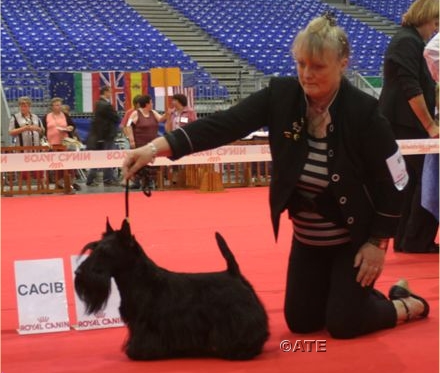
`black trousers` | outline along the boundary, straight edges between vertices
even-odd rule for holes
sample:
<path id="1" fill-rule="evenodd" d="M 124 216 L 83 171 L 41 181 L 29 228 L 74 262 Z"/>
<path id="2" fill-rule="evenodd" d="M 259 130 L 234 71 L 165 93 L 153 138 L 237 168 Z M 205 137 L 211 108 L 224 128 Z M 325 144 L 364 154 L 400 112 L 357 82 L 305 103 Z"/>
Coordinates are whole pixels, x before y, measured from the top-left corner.
<path id="1" fill-rule="evenodd" d="M 422 183 L 422 176 L 424 160 L 424 155 L 411 155 L 404 157 L 410 178 L 406 191 L 402 214 L 394 241 L 394 250 L 408 252 L 430 252 L 435 245 L 434 242 L 438 229 L 438 220 L 421 205 Z"/>
<path id="2" fill-rule="evenodd" d="M 353 267 L 355 257 L 357 250 L 350 244 L 328 247 L 315 247 L 307 246 L 299 242 L 294 237 L 288 267 L 285 306 L 285 319 L 291 331 L 295 333 L 308 333 L 318 331 L 326 328 L 333 338 L 351 338 L 382 329 L 395 327 L 397 320 L 397 316 L 394 304 L 382 294 L 371 287 L 363 288 L 356 280 L 358 269 Z"/>

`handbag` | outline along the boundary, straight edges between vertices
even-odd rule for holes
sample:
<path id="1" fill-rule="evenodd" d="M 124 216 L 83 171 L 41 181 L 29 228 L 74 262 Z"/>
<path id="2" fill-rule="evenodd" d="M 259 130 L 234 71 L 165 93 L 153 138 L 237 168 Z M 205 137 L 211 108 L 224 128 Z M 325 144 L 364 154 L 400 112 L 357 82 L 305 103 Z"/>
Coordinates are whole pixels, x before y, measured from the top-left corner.
<path id="1" fill-rule="evenodd" d="M 42 146 L 51 147 L 50 143 L 48 141 L 47 137 L 43 135 L 41 136 L 40 137 L 40 146 Z"/>
<path id="2" fill-rule="evenodd" d="M 64 146 L 69 150 L 75 150 L 75 151 L 84 149 L 85 147 L 83 143 L 82 145 L 82 142 L 75 138 L 69 137 L 64 138 L 62 144 Z"/>

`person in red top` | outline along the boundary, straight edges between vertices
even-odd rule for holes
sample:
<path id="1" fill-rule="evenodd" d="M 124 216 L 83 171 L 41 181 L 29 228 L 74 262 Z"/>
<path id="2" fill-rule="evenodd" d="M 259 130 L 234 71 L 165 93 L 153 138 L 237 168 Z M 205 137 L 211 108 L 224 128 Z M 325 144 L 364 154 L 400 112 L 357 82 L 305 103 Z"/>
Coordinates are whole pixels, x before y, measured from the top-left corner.
<path id="1" fill-rule="evenodd" d="M 172 96 L 172 105 L 173 107 L 170 112 L 170 115 L 165 126 L 166 131 L 169 132 L 192 122 L 196 120 L 197 118 L 196 112 L 192 108 L 188 106 L 188 102 L 187 97 L 183 94 L 176 94 Z"/>
<path id="2" fill-rule="evenodd" d="M 126 147 L 129 148 L 128 139 L 127 123 L 128 123 L 130 117 L 133 113 L 135 111 L 139 108 L 139 104 L 138 101 L 141 96 L 142 95 L 136 95 L 133 99 L 132 103 L 133 107 L 127 110 L 120 124 L 120 127 L 127 140 Z"/>
<path id="3" fill-rule="evenodd" d="M 126 132 L 130 145 L 131 150 L 145 145 L 158 136 L 159 130 L 159 123 L 166 120 L 166 115 L 161 115 L 153 109 L 153 103 L 151 98 L 148 94 L 138 97 L 137 104 L 140 107 L 133 111 L 128 120 L 126 128 Z M 140 189 L 140 182 L 137 178 L 131 188 L 134 189 Z"/>

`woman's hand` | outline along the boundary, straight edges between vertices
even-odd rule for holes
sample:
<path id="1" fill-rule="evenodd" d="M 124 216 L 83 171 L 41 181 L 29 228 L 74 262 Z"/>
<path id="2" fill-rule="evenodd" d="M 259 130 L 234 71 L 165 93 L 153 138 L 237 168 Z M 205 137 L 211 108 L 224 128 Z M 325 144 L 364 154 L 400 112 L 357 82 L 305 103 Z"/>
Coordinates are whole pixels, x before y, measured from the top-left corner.
<path id="1" fill-rule="evenodd" d="M 29 131 L 36 131 L 40 133 L 42 133 L 43 129 L 42 131 L 42 128 L 36 125 L 29 125 L 28 128 Z"/>
<path id="2" fill-rule="evenodd" d="M 66 131 L 71 132 L 74 130 L 74 127 L 70 125 L 71 126 L 67 126 L 66 129 Z"/>
<path id="3" fill-rule="evenodd" d="M 431 139 L 432 138 L 439 138 L 439 127 L 435 120 L 434 119 L 428 127 L 427 131 Z"/>
<path id="4" fill-rule="evenodd" d="M 154 160 L 155 156 L 150 146 L 148 144 L 127 152 L 127 155 L 123 163 L 122 169 L 123 179 L 126 180 L 131 179 L 136 173 L 138 171 L 143 167 L 150 163 Z"/>
<path id="5" fill-rule="evenodd" d="M 171 150 L 168 142 L 164 137 L 156 138 L 156 139 L 150 143 L 138 148 L 131 150 L 126 153 L 126 157 L 123 163 L 122 168 L 123 179 L 126 180 L 130 179 L 143 167 L 153 162 L 156 156 L 167 156 L 171 155 Z M 154 144 L 152 147 L 152 143 Z"/>
<path id="6" fill-rule="evenodd" d="M 354 266 L 355 268 L 359 268 L 358 274 L 355 281 L 360 282 L 362 287 L 369 286 L 379 277 L 383 269 L 386 251 L 378 248 L 378 247 L 368 242 L 366 242 L 359 250 L 355 257 Z"/>

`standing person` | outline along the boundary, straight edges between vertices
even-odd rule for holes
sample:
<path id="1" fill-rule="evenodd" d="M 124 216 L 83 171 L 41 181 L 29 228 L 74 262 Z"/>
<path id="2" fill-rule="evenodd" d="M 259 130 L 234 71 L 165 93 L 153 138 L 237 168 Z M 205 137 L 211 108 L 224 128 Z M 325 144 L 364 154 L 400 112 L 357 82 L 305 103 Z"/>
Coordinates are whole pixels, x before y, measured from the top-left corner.
<path id="1" fill-rule="evenodd" d="M 73 131 L 69 133 L 69 138 L 75 140 L 74 146 L 75 150 L 81 150 L 85 148 L 79 135 L 75 124 L 74 127 Z M 70 106 L 65 104 L 64 104 L 60 106 L 63 113 L 70 117 Z"/>
<path id="2" fill-rule="evenodd" d="M 130 148 L 129 144 L 127 126 L 130 117 L 133 113 L 135 111 L 139 108 L 139 104 L 138 101 L 141 96 L 142 95 L 136 95 L 133 99 L 132 103 L 133 105 L 134 106 L 126 111 L 122 120 L 120 126 L 124 135 L 126 139 L 126 148 Z"/>
<path id="3" fill-rule="evenodd" d="M 62 108 L 62 104 L 63 100 L 58 97 L 51 99 L 50 112 L 46 114 L 43 118 L 42 122 L 44 127 L 46 131 L 48 141 L 50 145 L 61 145 L 64 139 L 68 137 L 75 129 L 75 125 L 71 117 L 67 114 L 63 112 Z"/>
<path id="4" fill-rule="evenodd" d="M 386 116 L 397 139 L 420 139 L 432 137 L 438 137 L 439 132 L 438 123 L 434 120 L 435 100 L 435 83 L 431 76 L 423 55 L 425 44 L 438 29 L 439 5 L 439 0 L 415 0 L 402 18 L 402 26 L 392 39 L 385 54 L 384 67 L 384 82 L 379 102 L 382 113 Z M 394 239 L 394 250 L 400 252 L 410 252 L 417 253 L 438 252 L 438 246 L 434 242 L 438 228 L 438 223 L 434 217 L 421 206 L 421 183 L 424 158 L 424 154 L 404 156 L 410 177 L 402 217 Z"/>
<path id="5" fill-rule="evenodd" d="M 40 140 L 44 132 L 43 124 L 37 115 L 31 113 L 31 108 L 32 102 L 30 98 L 26 96 L 23 96 L 18 99 L 19 112 L 11 116 L 9 126 L 9 135 L 13 136 L 18 146 L 40 146 Z"/>
<path id="6" fill-rule="evenodd" d="M 26 96 L 18 97 L 19 112 L 11 116 L 9 124 L 9 135 L 13 137 L 13 142 L 17 146 L 39 146 L 44 133 L 44 127 L 39 117 L 35 114 L 31 113 L 32 100 Z M 42 184 L 44 173 L 43 171 L 38 171 L 28 172 L 26 171 L 21 173 L 23 179 L 28 180 L 31 178 L 37 179 L 42 187 Z"/>
<path id="7" fill-rule="evenodd" d="M 111 89 L 109 86 L 105 86 L 100 89 L 101 98 L 95 103 L 95 114 L 91 124 L 91 128 L 87 142 L 87 149 L 92 150 L 109 150 L 114 148 L 114 139 L 116 135 L 118 123 L 120 119 L 116 111 L 111 104 L 110 100 L 111 96 Z M 118 186 L 119 182 L 115 179 L 113 168 L 105 168 L 103 176 L 104 186 Z M 91 186 L 97 186 L 98 184 L 95 179 L 97 175 L 97 169 L 90 169 L 87 178 L 86 185 Z"/>
<path id="8" fill-rule="evenodd" d="M 428 211 L 439 221 L 439 154 L 427 154 L 425 157 L 422 176 L 422 182 L 421 203 L 424 208 Z M 436 83 L 436 114 L 435 118 L 437 123 L 439 122 L 439 79 L 439 33 L 437 33 L 429 42 L 425 47 L 424 54 L 429 70 Z"/>
<path id="9" fill-rule="evenodd" d="M 57 96 L 51 99 L 50 112 L 43 117 L 42 122 L 46 132 L 48 141 L 50 145 L 63 145 L 64 140 L 72 136 L 75 130 L 75 125 L 71 117 L 62 110 L 62 106 L 63 100 Z M 55 182 L 59 188 L 64 188 L 64 184 L 63 175 L 56 171 L 55 172 L 56 177 Z M 76 190 L 81 190 L 79 184 L 72 182 L 74 183 L 68 183 Z M 76 171 L 72 170 L 69 175 L 74 179 Z M 61 180 L 56 178 L 61 175 Z"/>
<path id="10" fill-rule="evenodd" d="M 288 267 L 285 304 L 285 317 L 290 330 L 297 333 L 310 333 L 326 328 L 334 338 L 351 338 L 382 329 L 394 327 L 398 322 L 427 316 L 429 307 L 425 300 L 409 292 L 406 281 L 401 282 L 390 289 L 390 300 L 374 289 L 374 283 L 382 272 L 389 238 L 393 236 L 400 216 L 400 209 L 407 178 L 405 166 L 387 120 L 379 113 L 377 100 L 353 86 L 343 75 L 348 63 L 349 47 L 347 36 L 329 14 L 312 20 L 296 37 L 293 46 L 293 53 L 297 65 L 298 77 L 272 78 L 268 87 L 255 93 L 231 108 L 172 131 L 142 147 L 129 152 L 123 164 L 123 177 L 130 178 L 143 166 L 154 161 L 155 156 L 169 156 L 176 159 L 188 154 L 220 146 L 241 138 L 268 125 L 273 167 L 270 191 L 271 219 L 277 237 L 281 212 L 288 210 L 294 226 L 291 252 Z"/>
<path id="11" fill-rule="evenodd" d="M 187 97 L 183 94 L 174 94 L 171 101 L 172 107 L 169 112 L 169 115 L 165 127 L 166 132 L 173 130 L 191 123 L 197 119 L 197 115 L 193 108 L 188 106 L 188 101 Z M 173 184 L 177 184 L 179 179 L 179 174 L 186 168 L 183 166 L 174 166 L 166 173 L 167 177 Z"/>
<path id="12" fill-rule="evenodd" d="M 129 142 L 132 149 L 144 146 L 158 136 L 159 128 L 159 123 L 164 121 L 166 119 L 166 115 L 161 115 L 153 109 L 153 103 L 151 97 L 148 95 L 144 95 L 138 98 L 138 102 L 139 108 L 132 113 L 127 123 L 126 131 Z M 136 179 L 134 183 L 131 187 L 133 189 L 140 189 L 140 179 Z M 153 177 L 154 173 L 153 168 L 149 168 Z"/>
<path id="13" fill-rule="evenodd" d="M 167 132 L 177 129 L 179 127 L 184 126 L 196 120 L 197 118 L 196 111 L 195 113 L 194 109 L 188 106 L 188 101 L 187 97 L 183 94 L 174 94 L 172 97 L 172 104 L 173 108 L 170 110 L 170 114 L 166 123 L 165 128 Z"/>
<path id="14" fill-rule="evenodd" d="M 431 38 L 425 47 L 424 51 L 424 55 L 427 65 L 432 77 L 437 84 L 439 81 L 439 34 L 437 31 L 437 34 Z"/>

